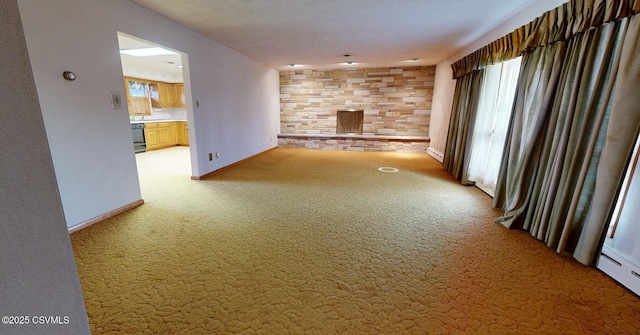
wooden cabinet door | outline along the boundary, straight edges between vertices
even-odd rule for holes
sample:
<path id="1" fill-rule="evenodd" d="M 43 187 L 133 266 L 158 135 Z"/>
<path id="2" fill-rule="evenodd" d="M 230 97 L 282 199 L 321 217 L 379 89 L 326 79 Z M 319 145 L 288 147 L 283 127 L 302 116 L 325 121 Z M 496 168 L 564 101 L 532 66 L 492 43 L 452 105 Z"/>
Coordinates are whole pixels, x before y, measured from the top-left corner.
<path id="1" fill-rule="evenodd" d="M 124 78 L 125 85 L 125 89 L 127 101 L 127 105 L 129 110 L 129 115 L 151 115 L 151 103 L 149 93 L 149 85 L 147 82 L 131 78 Z"/>
<path id="2" fill-rule="evenodd" d="M 181 128 L 183 136 L 182 138 L 183 140 L 181 143 L 181 145 L 189 146 L 189 141 L 188 128 L 188 124 L 187 122 L 183 122 Z"/>
<path id="3" fill-rule="evenodd" d="M 158 134 L 157 129 L 153 128 L 149 128 L 145 127 L 145 138 L 147 149 L 147 150 L 151 150 L 158 149 L 160 146 L 161 148 Z"/>
<path id="4" fill-rule="evenodd" d="M 158 83 L 149 83 L 150 92 L 150 96 L 151 104 L 152 108 L 158 108 L 162 107 L 160 100 L 160 96 L 159 87 Z"/>
<path id="5" fill-rule="evenodd" d="M 126 100 L 128 100 L 129 114 L 132 115 L 151 115 L 151 105 L 149 97 L 130 97 Z"/>
<path id="6" fill-rule="evenodd" d="M 187 126 L 187 122 L 180 121 L 178 122 L 153 122 L 145 123 L 145 134 L 147 147 L 147 151 L 165 148 L 177 145 L 189 145 Z"/>
<path id="7" fill-rule="evenodd" d="M 150 82 L 149 83 L 149 95 L 152 108 L 167 107 L 185 107 L 184 85 L 181 83 Z"/>
<path id="8" fill-rule="evenodd" d="M 172 125 L 172 133 L 174 134 L 175 140 L 175 144 L 180 145 L 183 141 L 182 131 L 181 122 L 173 122 Z"/>
<path id="9" fill-rule="evenodd" d="M 173 107 L 174 105 L 174 96 L 173 92 L 172 85 L 167 83 L 158 83 L 159 97 L 161 107 Z"/>
<path id="10" fill-rule="evenodd" d="M 186 102 L 184 92 L 184 84 L 178 83 L 174 85 L 175 101 L 176 107 L 184 107 L 186 106 Z"/>
<path id="11" fill-rule="evenodd" d="M 175 140 L 173 135 L 171 131 L 170 123 L 164 122 L 160 122 L 162 123 L 157 123 L 158 127 L 158 134 L 160 145 L 164 147 L 173 145 L 175 144 Z"/>

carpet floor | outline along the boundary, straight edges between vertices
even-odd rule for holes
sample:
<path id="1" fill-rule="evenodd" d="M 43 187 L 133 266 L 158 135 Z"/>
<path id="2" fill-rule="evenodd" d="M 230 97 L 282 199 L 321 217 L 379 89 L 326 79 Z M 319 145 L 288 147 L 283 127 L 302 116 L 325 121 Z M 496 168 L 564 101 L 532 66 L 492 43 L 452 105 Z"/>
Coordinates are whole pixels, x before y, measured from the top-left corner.
<path id="1" fill-rule="evenodd" d="M 186 175 L 140 174 L 144 205 L 71 235 L 83 292 L 93 334 L 629 334 L 640 333 L 640 299 L 596 269 L 584 266 L 571 259 L 557 254 L 525 232 L 509 230 L 492 221 L 501 213 L 491 207 L 491 199 L 476 188 L 462 186 L 443 171 L 441 164 L 424 154 L 412 154 L 276 149 L 237 164 L 204 180 L 192 181 Z M 395 167 L 399 172 L 381 172 L 380 167 Z"/>

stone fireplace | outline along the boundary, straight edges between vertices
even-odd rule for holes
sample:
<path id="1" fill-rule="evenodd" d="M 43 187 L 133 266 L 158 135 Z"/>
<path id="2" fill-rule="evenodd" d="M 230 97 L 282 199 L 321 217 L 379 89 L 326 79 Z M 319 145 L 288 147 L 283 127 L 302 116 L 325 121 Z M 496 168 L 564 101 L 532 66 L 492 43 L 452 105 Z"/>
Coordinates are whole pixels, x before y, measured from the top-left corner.
<path id="1" fill-rule="evenodd" d="M 428 134 L 435 73 L 435 66 L 406 67 L 364 68 L 317 70 L 302 70 L 280 71 L 281 132 L 278 136 L 278 146 L 290 148 L 308 148 L 338 150 L 416 152 L 426 152 L 429 141 Z"/>

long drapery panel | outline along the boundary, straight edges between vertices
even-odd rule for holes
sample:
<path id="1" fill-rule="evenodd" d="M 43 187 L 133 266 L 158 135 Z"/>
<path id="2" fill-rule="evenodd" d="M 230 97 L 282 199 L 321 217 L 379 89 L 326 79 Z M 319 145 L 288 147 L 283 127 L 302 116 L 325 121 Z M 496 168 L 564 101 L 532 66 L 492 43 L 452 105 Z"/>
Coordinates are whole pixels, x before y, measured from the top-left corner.
<path id="1" fill-rule="evenodd" d="M 484 75 L 484 70 L 480 70 L 471 73 L 458 79 L 456 84 L 447 140 L 444 156 L 444 166 L 445 170 L 464 183 L 466 183 L 466 178 L 465 167 L 468 162 L 470 153 L 469 149 L 470 145 L 468 139 L 473 128 L 473 124 L 478 107 L 481 87 Z"/>
<path id="2" fill-rule="evenodd" d="M 553 103 L 554 94 L 560 77 L 561 66 L 566 50 L 565 42 L 560 42 L 544 49 L 538 49 L 524 56 L 519 78 L 513 110 L 510 122 L 497 185 L 494 198 L 494 206 L 505 209 L 505 214 L 497 220 L 508 227 L 524 227 L 522 213 L 527 209 L 530 202 L 533 184 L 529 182 L 537 172 L 537 163 L 540 159 L 542 143 L 539 139 L 543 136 L 544 125 L 549 123 L 549 112 Z"/>
<path id="3" fill-rule="evenodd" d="M 583 233 L 580 237 L 573 257 L 585 264 L 594 263 L 594 257 L 599 249 L 601 239 L 605 231 L 608 220 L 615 203 L 616 194 L 623 178 L 628 158 L 631 153 L 640 129 L 640 15 L 635 15 L 629 19 L 627 31 L 623 41 L 622 52 L 616 83 L 616 87 L 601 157 L 598 164 L 594 192 L 594 197 L 583 228 Z"/>
<path id="4" fill-rule="evenodd" d="M 499 185 L 500 196 L 494 198 L 494 205 L 504 208 L 505 213 L 498 221 L 509 227 L 523 228 L 558 252 L 573 252 L 583 233 L 584 224 L 593 199 L 598 165 L 606 134 L 622 47 L 628 19 L 612 22 L 578 35 L 571 39 L 533 50 L 525 57 L 509 132 L 509 138 L 502 164 Z"/>

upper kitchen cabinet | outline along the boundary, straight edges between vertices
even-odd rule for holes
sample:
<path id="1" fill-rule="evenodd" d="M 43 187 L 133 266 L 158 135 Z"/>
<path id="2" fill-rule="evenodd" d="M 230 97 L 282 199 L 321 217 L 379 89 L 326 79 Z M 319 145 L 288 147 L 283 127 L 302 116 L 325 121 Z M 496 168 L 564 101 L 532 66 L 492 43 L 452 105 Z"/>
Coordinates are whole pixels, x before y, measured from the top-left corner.
<path id="1" fill-rule="evenodd" d="M 150 82 L 149 84 L 150 92 L 151 106 L 154 108 L 158 108 L 162 107 L 161 105 L 159 88 L 158 83 L 154 82 Z"/>
<path id="2" fill-rule="evenodd" d="M 186 105 L 186 101 L 184 91 L 184 84 L 180 83 L 176 83 L 178 84 L 174 84 L 175 88 L 174 92 L 176 93 L 176 101 L 178 105 L 178 107 L 185 107 Z"/>
<path id="3" fill-rule="evenodd" d="M 131 78 L 125 78 L 126 93 L 127 99 L 127 104 L 129 108 L 129 114 L 138 116 L 145 115 L 151 115 L 151 105 L 150 90 L 149 83 L 135 79 Z"/>
<path id="4" fill-rule="evenodd" d="M 150 82 L 151 92 L 151 103 L 153 107 L 185 107 L 184 90 L 184 85 L 180 83 Z"/>

